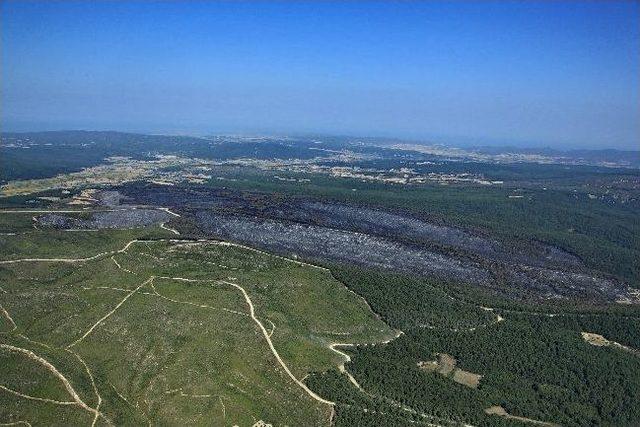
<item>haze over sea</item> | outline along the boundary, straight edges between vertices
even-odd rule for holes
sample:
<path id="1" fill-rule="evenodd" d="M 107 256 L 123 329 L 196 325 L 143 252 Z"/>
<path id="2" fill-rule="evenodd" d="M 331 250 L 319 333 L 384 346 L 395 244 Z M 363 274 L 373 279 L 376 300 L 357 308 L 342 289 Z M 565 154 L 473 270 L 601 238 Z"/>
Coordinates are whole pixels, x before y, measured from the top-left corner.
<path id="1" fill-rule="evenodd" d="M 632 2 L 151 2 L 1 2 L 2 72 L 1 117 L 3 131 L 82 129 L 201 134 L 223 132 L 342 134 L 399 137 L 454 144 L 490 144 L 571 148 L 604 148 L 639 149 L 640 128 L 640 3 Z"/>

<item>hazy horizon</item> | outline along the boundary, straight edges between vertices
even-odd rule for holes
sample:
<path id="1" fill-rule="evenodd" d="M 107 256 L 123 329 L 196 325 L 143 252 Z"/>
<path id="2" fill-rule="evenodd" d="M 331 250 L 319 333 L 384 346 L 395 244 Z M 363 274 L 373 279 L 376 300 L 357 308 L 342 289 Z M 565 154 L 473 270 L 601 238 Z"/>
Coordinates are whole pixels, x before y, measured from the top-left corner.
<path id="1" fill-rule="evenodd" d="M 208 134 L 222 133 L 315 134 L 385 137 L 462 146 L 489 145 L 575 149 L 613 148 L 637 151 L 640 145 L 640 7 L 638 2 L 582 2 L 452 3 L 222 2 L 5 2 L 0 3 L 2 28 L 1 131 L 30 131 L 80 129 L 156 133 Z"/>

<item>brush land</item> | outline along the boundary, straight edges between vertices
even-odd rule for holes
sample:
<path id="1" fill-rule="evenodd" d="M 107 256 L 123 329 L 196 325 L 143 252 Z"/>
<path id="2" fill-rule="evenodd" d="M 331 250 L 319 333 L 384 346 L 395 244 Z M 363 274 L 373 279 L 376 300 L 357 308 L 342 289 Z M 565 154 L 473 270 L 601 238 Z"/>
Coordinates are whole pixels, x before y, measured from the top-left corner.
<path id="1" fill-rule="evenodd" d="M 417 147 L 392 141 L 316 138 L 170 137 L 102 132 L 2 134 L 0 221 L 0 423 L 12 425 L 317 425 L 632 426 L 640 424 L 640 256 L 638 218 L 640 176 L 631 155 L 597 157 L 598 153 L 500 153 Z"/>

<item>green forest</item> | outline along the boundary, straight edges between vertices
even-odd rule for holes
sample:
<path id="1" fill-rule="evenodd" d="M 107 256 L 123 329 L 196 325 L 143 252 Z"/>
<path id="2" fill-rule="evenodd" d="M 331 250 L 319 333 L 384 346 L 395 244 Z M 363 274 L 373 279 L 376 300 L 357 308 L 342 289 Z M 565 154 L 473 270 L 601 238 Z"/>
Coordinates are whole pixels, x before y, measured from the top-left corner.
<path id="1" fill-rule="evenodd" d="M 611 425 L 631 426 L 640 424 L 640 356 L 617 348 L 592 346 L 581 339 L 581 331 L 598 333 L 621 344 L 638 348 L 640 319 L 634 311 L 609 314 L 592 310 L 543 314 L 538 306 L 512 303 L 509 309 L 488 311 L 473 303 L 470 295 L 462 300 L 445 293 L 446 284 L 430 282 L 424 279 L 349 268 L 333 267 L 334 275 L 348 287 L 364 297 L 378 314 L 393 327 L 403 331 L 401 336 L 387 344 L 362 346 L 346 349 L 353 357 L 346 367 L 365 391 L 360 391 L 336 370 L 316 375 L 306 380 L 315 390 L 339 402 L 335 425 L 406 425 L 430 421 L 420 414 L 434 416 L 439 424 L 448 421 L 470 423 L 476 425 L 522 425 L 518 422 L 483 413 L 485 408 L 498 405 L 513 415 L 569 426 Z M 461 368 L 482 375 L 479 387 L 475 389 L 456 383 L 440 375 L 419 369 L 418 362 L 432 360 L 437 352 L 454 356 Z M 505 320 L 493 323 L 488 316 L 499 314 Z M 398 410 L 402 405 L 416 412 Z"/>

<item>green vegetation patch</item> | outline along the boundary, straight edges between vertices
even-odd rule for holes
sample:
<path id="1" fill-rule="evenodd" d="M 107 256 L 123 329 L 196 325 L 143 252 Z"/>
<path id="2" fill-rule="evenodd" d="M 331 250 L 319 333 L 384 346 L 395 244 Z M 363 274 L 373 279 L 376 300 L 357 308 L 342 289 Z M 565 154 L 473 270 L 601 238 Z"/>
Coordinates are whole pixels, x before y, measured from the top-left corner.
<path id="1" fill-rule="evenodd" d="M 285 365 L 298 381 L 313 371 L 324 371 L 342 363 L 344 357 L 328 348 L 332 342 L 362 343 L 377 342 L 393 337 L 394 332 L 369 309 L 365 302 L 333 277 L 328 270 L 276 257 L 259 251 L 218 242 L 166 241 L 157 229 L 119 231 L 63 233 L 38 230 L 2 247 L 3 259 L 35 258 L 32 249 L 41 257 L 69 258 L 103 254 L 91 260 L 71 263 L 49 262 L 21 262 L 0 265 L 2 305 L 17 328 L 0 335 L 0 343 L 31 351 L 57 368 L 89 408 L 38 401 L 0 390 L 0 420 L 22 420 L 34 424 L 61 425 L 91 424 L 95 407 L 100 412 L 96 424 L 138 425 L 142 424 L 251 425 L 261 419 L 275 425 L 327 425 L 332 407 L 315 399 L 286 372 Z M 14 386 L 27 393 L 54 399 L 73 399 L 61 381 L 48 370 L 19 362 L 24 353 L 1 354 L 0 385 Z M 277 352 L 277 357 L 256 320 L 251 317 L 250 302 Z M 59 414 L 59 419 L 52 419 L 43 405 Z"/>
<path id="2" fill-rule="evenodd" d="M 594 347 L 581 338 L 581 331 L 595 332 L 628 346 L 637 346 L 637 321 L 633 307 L 626 313 L 574 309 L 563 312 L 561 306 L 546 314 L 544 308 L 511 302 L 508 309 L 485 307 L 475 302 L 471 294 L 462 299 L 453 287 L 449 294 L 444 284 L 370 271 L 335 268 L 336 277 L 365 297 L 390 325 L 402 329 L 404 334 L 385 345 L 358 346 L 350 349 L 352 361 L 345 366 L 363 390 L 358 390 L 344 375 L 327 373 L 310 378 L 309 384 L 316 390 L 338 401 L 336 425 L 352 425 L 360 420 L 366 424 L 401 425 L 387 415 L 400 404 L 414 411 L 404 423 L 419 422 L 423 414 L 438 418 L 438 423 L 463 422 L 478 425 L 511 425 L 518 422 L 487 414 L 483 411 L 490 406 L 502 406 L 511 415 L 570 426 L 605 425 L 637 425 L 640 421 L 640 359 L 639 354 L 614 347 Z M 423 362 L 435 360 L 443 352 L 455 358 L 457 367 L 483 376 L 475 389 L 457 383 L 433 370 L 423 369 Z M 414 322 L 413 318 L 427 318 L 433 314 L 449 318 L 437 327 L 425 328 Z M 492 314 L 496 321 L 469 327 L 468 312 Z M 442 292 L 451 297 L 448 304 L 443 303 Z"/>

